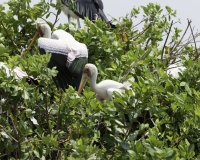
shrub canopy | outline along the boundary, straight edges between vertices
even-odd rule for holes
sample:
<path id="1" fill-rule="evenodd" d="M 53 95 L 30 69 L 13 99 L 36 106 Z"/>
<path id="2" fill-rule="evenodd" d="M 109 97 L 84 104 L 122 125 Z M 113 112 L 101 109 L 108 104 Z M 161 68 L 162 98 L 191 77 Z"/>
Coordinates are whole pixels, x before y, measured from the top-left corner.
<path id="1" fill-rule="evenodd" d="M 37 4 L 32 5 L 30 0 L 10 0 L 6 3 L 9 7 L 6 11 L 4 4 L 0 4 L 0 60 L 6 63 L 8 67 L 13 68 L 18 65 L 31 76 L 38 78 L 39 85 L 28 84 L 25 78 L 21 80 L 15 80 L 14 76 L 7 77 L 4 69 L 0 70 L 1 107 L 3 111 L 0 120 L 0 157 L 11 159 L 112 159 L 168 159 L 172 160 L 185 159 L 200 159 L 200 126 L 200 70 L 199 51 L 196 44 L 198 33 L 194 33 L 189 19 L 185 30 L 176 27 L 176 11 L 168 6 L 163 8 L 158 4 L 150 3 L 146 6 L 132 9 L 126 16 L 113 20 L 117 25 L 117 29 L 111 30 L 108 24 L 99 20 L 94 24 L 86 18 L 83 28 L 76 29 L 76 24 L 57 24 L 60 12 L 59 5 L 49 1 L 42 0 Z M 100 103 L 95 97 L 95 93 L 91 91 L 88 84 L 80 97 L 71 86 L 65 91 L 57 90 L 51 78 L 57 74 L 55 68 L 51 70 L 46 67 L 51 54 L 42 55 L 38 54 L 37 43 L 26 56 L 21 56 L 35 32 L 37 18 L 47 19 L 50 14 L 56 17 L 54 22 L 48 22 L 53 30 L 63 29 L 72 34 L 77 40 L 87 45 L 89 52 L 89 62 L 95 64 L 99 70 L 98 82 L 105 79 L 110 79 L 122 82 L 133 76 L 136 80 L 132 85 L 132 91 L 128 90 L 121 96 L 114 92 L 115 98 L 109 102 Z M 179 79 L 175 79 L 171 76 L 167 75 L 166 71 L 169 65 L 179 61 L 187 68 L 181 75 Z M 50 12 L 51 7 L 56 9 L 57 13 Z M 186 37 L 186 33 L 191 33 L 191 37 Z"/>

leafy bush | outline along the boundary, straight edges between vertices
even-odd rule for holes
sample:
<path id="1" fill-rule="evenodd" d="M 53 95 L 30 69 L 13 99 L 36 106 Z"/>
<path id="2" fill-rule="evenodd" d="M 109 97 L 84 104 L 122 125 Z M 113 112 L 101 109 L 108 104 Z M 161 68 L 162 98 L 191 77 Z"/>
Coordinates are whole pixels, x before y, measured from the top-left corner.
<path id="1" fill-rule="evenodd" d="M 55 28 L 56 21 L 49 23 L 53 29 L 61 28 L 71 33 L 79 41 L 87 45 L 89 52 L 89 62 L 97 65 L 99 70 L 98 81 L 105 79 L 111 79 L 119 81 L 127 80 L 131 76 L 135 76 L 136 82 L 132 83 L 132 91 L 128 90 L 121 96 L 115 93 L 115 98 L 109 102 L 100 103 L 95 97 L 95 93 L 86 86 L 82 95 L 78 96 L 76 91 L 71 87 L 65 91 L 57 90 L 52 80 L 57 73 L 54 67 L 51 71 L 46 67 L 51 55 L 38 55 L 36 43 L 27 56 L 20 56 L 29 43 L 35 31 L 35 22 L 37 18 L 46 18 L 52 13 L 48 10 L 52 7 L 58 9 L 56 19 L 60 13 L 59 4 L 43 1 L 31 7 L 30 0 L 17 1 L 11 0 L 7 2 L 9 8 L 6 12 L 4 6 L 0 4 L 0 46 L 1 60 L 7 63 L 11 69 L 18 65 L 31 76 L 38 78 L 39 85 L 28 84 L 25 78 L 19 81 L 12 76 L 7 78 L 4 69 L 0 69 L 1 106 L 3 111 L 0 120 L 0 158 L 5 159 L 121 159 L 200 159 L 200 130 L 199 126 L 200 120 L 200 93 L 199 88 L 200 72 L 199 50 L 192 44 L 198 35 L 191 32 L 193 36 L 184 41 L 185 34 L 191 26 L 190 20 L 184 32 L 174 26 L 175 22 L 176 12 L 168 6 L 163 9 L 157 4 L 152 3 L 138 8 L 133 8 L 130 14 L 115 21 L 118 29 L 111 30 L 107 24 L 98 19 L 95 24 L 86 19 L 84 28 L 76 30 L 76 25 L 61 24 Z M 179 79 L 175 79 L 165 73 L 169 65 L 180 60 L 187 67 L 186 71 L 181 74 Z M 143 19 L 137 25 L 134 21 L 143 13 Z M 142 31 L 136 28 L 141 25 Z"/>

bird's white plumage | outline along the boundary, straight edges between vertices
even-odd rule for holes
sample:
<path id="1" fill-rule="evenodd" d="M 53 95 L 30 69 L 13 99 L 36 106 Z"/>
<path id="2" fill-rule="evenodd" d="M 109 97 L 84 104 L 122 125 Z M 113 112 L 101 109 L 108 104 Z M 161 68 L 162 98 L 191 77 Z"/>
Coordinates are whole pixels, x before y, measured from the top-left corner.
<path id="1" fill-rule="evenodd" d="M 6 72 L 7 77 L 9 77 L 15 75 L 15 78 L 18 79 L 22 79 L 24 77 L 28 77 L 27 73 L 21 70 L 21 68 L 17 67 L 12 70 L 6 66 L 4 62 L 0 62 L 0 69 L 4 68 Z"/>
<path id="2" fill-rule="evenodd" d="M 122 83 L 116 81 L 110 80 L 104 80 L 97 84 L 96 83 L 97 76 L 98 72 L 96 66 L 92 64 L 86 64 L 85 66 L 89 68 L 91 75 L 89 78 L 90 78 L 90 84 L 91 90 L 95 92 L 98 99 L 101 100 L 108 100 L 113 97 L 113 92 L 115 91 L 121 94 L 127 89 L 130 89 L 131 84 L 130 82 L 126 82 Z M 133 82 L 135 80 L 134 78 L 128 79 Z"/>
<path id="3" fill-rule="evenodd" d="M 67 5 L 61 4 L 61 9 L 64 13 L 64 14 L 68 16 L 69 15 L 73 18 L 78 19 L 80 18 L 73 12 L 73 11 L 68 8 L 70 7 L 65 6 Z"/>
<path id="4" fill-rule="evenodd" d="M 179 64 L 172 64 L 168 67 L 167 71 L 167 75 L 171 75 L 173 78 L 178 79 L 180 77 L 179 73 L 181 73 L 187 68 L 183 66 L 182 66 Z"/>
<path id="5" fill-rule="evenodd" d="M 63 30 L 60 29 L 53 32 L 51 36 L 51 31 L 50 27 L 46 24 L 42 24 L 41 26 L 42 31 L 44 34 L 44 36 L 38 39 L 38 45 L 39 47 L 44 49 L 47 52 L 60 54 L 67 55 L 67 57 L 68 61 L 72 61 L 76 58 L 83 57 L 88 57 L 88 51 L 86 45 L 75 40 L 73 36 L 67 32 Z M 50 37 L 52 38 L 49 38 Z"/>

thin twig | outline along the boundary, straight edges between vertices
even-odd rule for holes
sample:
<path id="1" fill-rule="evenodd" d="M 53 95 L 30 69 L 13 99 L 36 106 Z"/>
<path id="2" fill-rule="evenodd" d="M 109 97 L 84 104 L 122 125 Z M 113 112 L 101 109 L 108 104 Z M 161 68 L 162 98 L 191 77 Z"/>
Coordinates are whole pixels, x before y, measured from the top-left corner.
<path id="1" fill-rule="evenodd" d="M 47 20 L 42 17 L 41 16 L 42 21 L 43 19 L 47 24 L 51 26 L 48 22 Z"/>
<path id="2" fill-rule="evenodd" d="M 143 123 L 145 124 L 146 122 L 146 117 L 147 111 L 146 109 L 144 115 L 144 119 Z"/>
<path id="3" fill-rule="evenodd" d="M 48 88 L 47 90 L 48 86 L 47 85 L 46 90 L 45 98 L 46 102 L 45 100 L 46 104 L 45 106 L 47 107 L 45 107 L 46 111 L 46 121 L 49 131 L 50 136 L 52 133 L 51 134 L 51 129 L 49 123 L 49 117 L 48 104 L 48 98 L 47 100 L 48 94 Z"/>
<path id="4" fill-rule="evenodd" d="M 56 17 L 54 22 L 52 28 L 53 29 L 55 25 L 59 20 L 58 15 L 59 15 L 57 11 L 57 14 L 54 13 L 54 14 Z"/>
<path id="5" fill-rule="evenodd" d="M 163 56 L 165 47 L 169 36 L 170 34 L 173 23 L 173 20 L 172 20 L 168 33 L 163 47 L 161 56 L 161 60 L 163 60 Z"/>
<path id="6" fill-rule="evenodd" d="M 147 54 L 147 52 L 145 52 L 137 61 L 132 63 L 130 67 L 124 77 L 121 77 L 123 78 L 119 81 L 122 82 L 127 78 L 127 77 L 131 71 L 136 65 L 137 67 L 137 64 L 141 61 L 139 60 L 143 60 Z"/>
<path id="7" fill-rule="evenodd" d="M 182 41 L 185 35 L 186 34 L 191 22 L 189 22 L 185 30 L 185 31 L 180 40 L 177 44 L 175 42 L 174 46 L 173 46 L 171 51 L 172 51 L 170 54 L 172 54 L 173 50 L 175 48 L 177 48 Z"/>
<path id="8" fill-rule="evenodd" d="M 149 135 L 149 132 L 147 132 L 139 139 L 137 140 L 140 141 L 141 141 L 141 140 Z"/>
<path id="9" fill-rule="evenodd" d="M 177 49 L 177 51 L 173 54 L 176 55 L 180 52 L 182 51 L 180 50 L 183 50 L 187 45 L 191 43 L 192 40 L 193 42 L 193 39 L 190 39 L 188 42 L 182 45 L 181 44 L 179 49 Z M 195 40 L 200 34 L 200 33 L 199 33 L 195 35 L 194 34 Z"/>
<path id="10" fill-rule="evenodd" d="M 199 56 L 196 43 L 195 39 L 191 25 L 191 22 L 190 24 L 190 28 L 193 39 L 195 47 L 196 55 L 194 59 L 195 62 L 197 60 Z M 188 18 L 188 22 L 189 24 L 189 20 Z M 190 21 L 191 21 L 191 20 L 190 19 Z"/>
<path id="11" fill-rule="evenodd" d="M 19 142 L 14 138 L 14 137 L 10 135 L 2 125 L 0 125 L 0 127 L 4 130 L 2 131 L 6 132 L 7 135 L 11 138 L 17 143 Z"/>
<path id="12" fill-rule="evenodd" d="M 133 38 L 137 39 L 139 37 L 143 34 L 148 30 L 151 25 L 152 27 L 152 23 L 150 23 L 144 30 L 135 36 Z M 135 37 L 136 37 L 137 38 L 135 38 Z"/>
<path id="13" fill-rule="evenodd" d="M 16 51 L 20 54 L 20 52 L 18 50 L 16 45 L 7 31 L 7 30 L 4 25 L 2 20 L 1 23 L 1 24 L 8 37 L 14 46 Z"/>
<path id="14" fill-rule="evenodd" d="M 1 153 L 0 158 L 8 155 L 8 153 L 4 153 L 6 154 L 2 154 Z"/>
<path id="15" fill-rule="evenodd" d="M 151 117 L 150 119 L 154 125 L 156 128 L 157 126 Z"/>
<path id="16" fill-rule="evenodd" d="M 19 133 L 15 124 L 11 116 L 8 117 L 10 118 L 12 123 L 17 136 L 18 141 L 17 142 L 19 148 L 18 149 L 20 159 L 21 157 L 21 149 L 20 138 Z"/>
<path id="17" fill-rule="evenodd" d="M 139 25 L 146 20 L 146 17 L 144 17 L 140 22 L 132 27 L 133 30 L 135 27 Z"/>
<path id="18" fill-rule="evenodd" d="M 144 48 L 144 50 L 146 50 L 149 43 L 151 39 L 149 37 Z"/>

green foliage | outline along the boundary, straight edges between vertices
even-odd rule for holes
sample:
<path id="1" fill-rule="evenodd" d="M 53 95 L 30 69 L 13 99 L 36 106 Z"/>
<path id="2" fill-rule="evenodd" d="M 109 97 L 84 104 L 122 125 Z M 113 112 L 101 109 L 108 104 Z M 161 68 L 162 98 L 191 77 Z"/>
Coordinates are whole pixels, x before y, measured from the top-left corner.
<path id="1" fill-rule="evenodd" d="M 100 102 L 95 98 L 95 94 L 87 85 L 81 97 L 71 86 L 65 91 L 57 90 L 52 80 L 57 73 L 54 67 L 51 71 L 46 67 L 51 55 L 39 55 L 36 44 L 26 57 L 20 55 L 27 47 L 35 31 L 35 22 L 37 18 L 47 18 L 52 13 L 48 10 L 52 7 L 58 10 L 56 14 L 60 14 L 59 4 L 42 0 L 38 4 L 30 5 L 30 0 L 19 1 L 11 0 L 7 2 L 9 8 L 6 12 L 4 6 L 0 4 L 0 60 L 6 62 L 11 69 L 18 65 L 31 76 L 38 78 L 39 85 L 28 84 L 25 78 L 21 80 L 16 80 L 14 75 L 7 78 L 4 68 L 0 70 L 0 81 L 1 99 L 0 104 L 3 110 L 0 120 L 0 158 L 11 159 L 75 159 L 79 160 L 84 159 L 168 159 L 172 160 L 185 159 L 200 159 L 200 130 L 199 126 L 200 120 L 200 74 L 200 62 L 193 46 L 182 42 L 182 30 L 173 26 L 170 20 L 175 18 L 177 12 L 168 6 L 162 9 L 160 5 L 151 3 L 147 5 L 132 9 L 129 14 L 119 20 L 113 19 L 117 24 L 117 29 L 111 30 L 107 24 L 98 19 L 95 24 L 85 19 L 85 27 L 81 29 L 76 29 L 76 25 L 60 24 L 57 28 L 63 29 L 69 32 L 79 41 L 87 45 L 89 52 L 89 62 L 97 65 L 99 70 L 98 81 L 105 79 L 111 79 L 119 81 L 123 81 L 134 75 L 136 82 L 132 82 L 132 90 L 127 90 L 122 96 L 116 93 L 110 102 Z M 178 56 L 187 68 L 185 72 L 181 74 L 179 79 L 174 79 L 166 74 L 166 69 Z M 143 19 L 136 25 L 134 20 L 143 13 Z M 56 29 L 54 22 L 49 22 L 52 28 Z M 142 27 L 142 31 L 136 28 L 138 25 Z M 165 35 L 169 35 L 167 39 Z"/>

